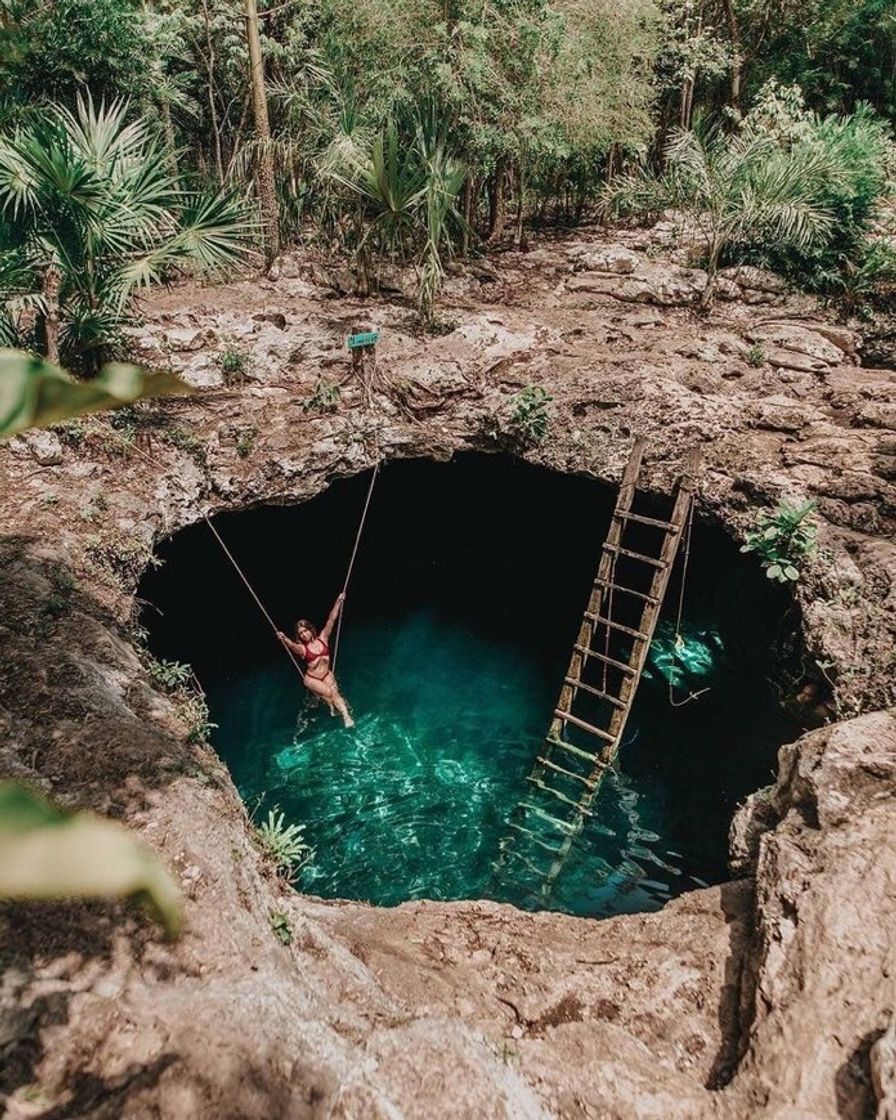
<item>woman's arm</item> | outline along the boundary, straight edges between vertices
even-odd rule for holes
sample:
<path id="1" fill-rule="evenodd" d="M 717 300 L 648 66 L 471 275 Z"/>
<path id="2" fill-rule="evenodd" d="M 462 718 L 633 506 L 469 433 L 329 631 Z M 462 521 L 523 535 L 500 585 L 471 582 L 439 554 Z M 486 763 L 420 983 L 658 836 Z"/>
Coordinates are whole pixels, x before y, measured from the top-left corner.
<path id="1" fill-rule="evenodd" d="M 303 658 L 305 654 L 305 648 L 301 643 L 297 643 L 288 638 L 284 633 L 277 631 L 277 636 L 281 643 L 298 656 Z"/>
<path id="2" fill-rule="evenodd" d="M 343 605 L 345 598 L 345 593 L 340 593 L 329 615 L 320 635 L 323 640 L 327 641 L 338 617 Z"/>

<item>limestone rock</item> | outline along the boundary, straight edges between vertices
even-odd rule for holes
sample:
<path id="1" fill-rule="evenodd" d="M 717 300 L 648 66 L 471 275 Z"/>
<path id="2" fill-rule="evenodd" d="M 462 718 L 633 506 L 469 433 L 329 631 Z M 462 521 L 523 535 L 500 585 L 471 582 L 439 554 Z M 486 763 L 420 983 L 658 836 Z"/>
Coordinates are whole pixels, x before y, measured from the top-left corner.
<path id="1" fill-rule="evenodd" d="M 896 1019 L 894 1019 L 884 1033 L 874 1042 L 869 1053 L 871 1077 L 876 1100 L 875 1120 L 896 1120 Z"/>
<path id="2" fill-rule="evenodd" d="M 64 453 L 62 443 L 56 433 L 46 429 L 38 429 L 27 433 L 27 437 L 33 457 L 41 466 L 55 466 L 63 463 Z"/>
<path id="3" fill-rule="evenodd" d="M 767 360 L 772 364 L 804 371 L 821 370 L 842 363 L 845 357 L 844 352 L 820 333 L 804 325 L 785 321 L 770 321 L 749 329 L 746 336 L 752 342 L 762 346 Z"/>
<path id="4" fill-rule="evenodd" d="M 779 275 L 769 270 L 749 265 L 739 265 L 719 270 L 719 276 L 733 282 L 746 291 L 751 292 L 757 292 L 770 295 L 781 295 L 787 291 L 787 282 Z"/>
<path id="5" fill-rule="evenodd" d="M 597 272 L 602 272 L 619 275 L 631 275 L 637 271 L 642 262 L 642 258 L 636 253 L 620 245 L 611 245 L 604 248 L 577 254 L 576 263 L 578 269 Z"/>

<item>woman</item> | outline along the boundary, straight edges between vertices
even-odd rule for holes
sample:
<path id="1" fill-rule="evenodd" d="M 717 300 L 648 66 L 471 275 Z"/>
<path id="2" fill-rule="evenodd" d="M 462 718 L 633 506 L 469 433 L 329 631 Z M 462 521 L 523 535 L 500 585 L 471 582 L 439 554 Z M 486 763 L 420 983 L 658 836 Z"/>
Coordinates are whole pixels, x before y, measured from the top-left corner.
<path id="1" fill-rule="evenodd" d="M 345 595 L 340 593 L 320 633 L 309 620 L 300 619 L 295 626 L 296 642 L 281 632 L 277 632 L 278 639 L 297 656 L 305 661 L 304 682 L 307 688 L 324 699 L 333 713 L 334 708 L 339 712 L 346 728 L 354 727 L 354 723 L 330 667 L 330 654 L 328 639 L 344 603 Z"/>

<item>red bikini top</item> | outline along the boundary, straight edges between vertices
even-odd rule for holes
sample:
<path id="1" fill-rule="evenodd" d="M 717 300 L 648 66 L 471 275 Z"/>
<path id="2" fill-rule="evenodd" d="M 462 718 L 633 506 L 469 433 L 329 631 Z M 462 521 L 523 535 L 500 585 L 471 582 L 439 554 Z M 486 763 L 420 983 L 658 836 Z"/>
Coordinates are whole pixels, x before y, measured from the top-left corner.
<path id="1" fill-rule="evenodd" d="M 319 641 L 323 649 L 317 652 L 312 652 L 307 644 L 303 646 L 303 658 L 308 664 L 321 658 L 329 656 L 329 646 L 325 639 L 320 637 L 313 639 L 314 643 Z"/>

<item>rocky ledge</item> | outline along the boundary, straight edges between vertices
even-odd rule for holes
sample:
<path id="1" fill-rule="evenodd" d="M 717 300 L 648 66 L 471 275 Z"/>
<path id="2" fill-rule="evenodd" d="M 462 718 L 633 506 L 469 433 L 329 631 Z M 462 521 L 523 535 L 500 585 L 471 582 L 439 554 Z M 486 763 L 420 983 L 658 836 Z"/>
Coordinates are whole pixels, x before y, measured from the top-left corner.
<path id="1" fill-rule="evenodd" d="M 120 428 L 103 419 L 17 440 L 0 450 L 4 536 L 0 541 L 0 770 L 35 782 L 61 799 L 122 817 L 162 853 L 181 880 L 188 900 L 186 934 L 169 945 L 135 912 L 110 906 L 4 907 L 0 919 L 4 972 L 0 1016 L 0 1085 L 10 1117 L 110 1116 L 557 1117 L 887 1117 L 894 1111 L 896 724 L 894 704 L 896 376 L 860 366 L 861 338 L 764 274 L 735 274 L 711 316 L 694 314 L 702 277 L 666 246 L 663 228 L 611 238 L 598 231 L 458 271 L 448 280 L 442 335 L 420 335 L 399 287 L 372 301 L 349 296 L 335 273 L 298 255 L 283 261 L 279 277 L 203 289 L 185 286 L 155 295 L 135 340 L 144 360 L 175 367 L 200 388 L 194 398 L 157 405 Z M 656 914 L 594 922 L 485 903 L 419 903 L 388 910 L 302 898 L 270 876 L 252 845 L 244 808 L 214 752 L 189 741 L 175 707 L 153 687 L 131 630 L 134 583 L 158 539 L 207 511 L 304 499 L 382 456 L 437 456 L 510 445 L 536 463 L 616 482 L 635 432 L 650 438 L 648 484 L 668 492 L 691 445 L 703 448 L 700 512 L 738 536 L 761 504 L 812 497 L 819 503 L 822 547 L 798 592 L 809 680 L 833 680 L 837 721 L 783 749 L 778 784 L 751 797 L 732 830 L 736 882 L 685 895 Z M 509 418 L 513 393 L 538 384 L 552 396 L 551 438 L 540 448 L 515 444 Z M 376 366 L 352 370 L 343 338 L 357 324 L 381 330 Z M 295 935 L 283 946 L 269 927 L 271 913 L 287 914 Z"/>

